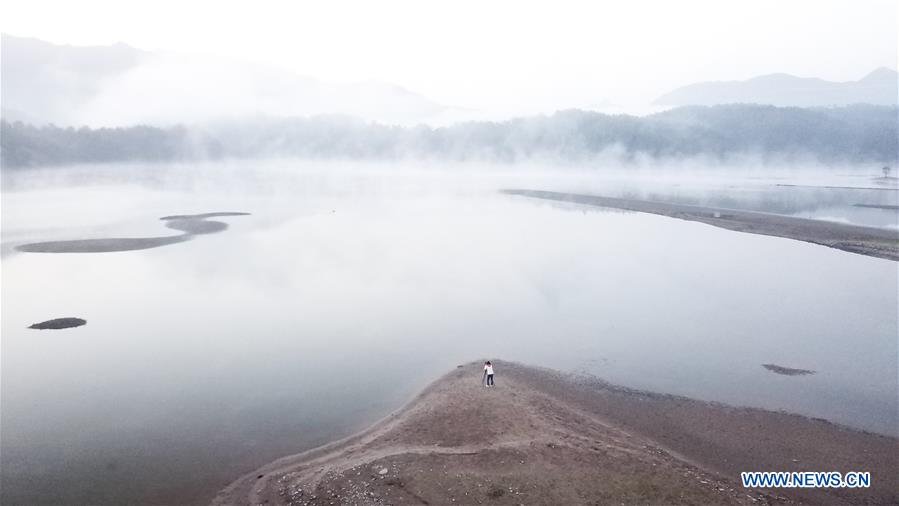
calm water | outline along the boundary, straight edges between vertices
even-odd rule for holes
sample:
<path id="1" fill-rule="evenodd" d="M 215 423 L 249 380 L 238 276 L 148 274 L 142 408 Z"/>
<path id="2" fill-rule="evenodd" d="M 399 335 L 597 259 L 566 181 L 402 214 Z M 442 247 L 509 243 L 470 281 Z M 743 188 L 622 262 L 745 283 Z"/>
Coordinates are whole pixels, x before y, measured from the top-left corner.
<path id="1" fill-rule="evenodd" d="M 897 432 L 897 264 L 795 241 L 737 233 L 665 217 L 579 207 L 498 194 L 494 189 L 508 186 L 622 192 L 638 187 L 673 198 L 737 203 L 728 207 L 783 206 L 785 214 L 813 213 L 819 194 L 748 179 L 735 184 L 600 181 L 586 175 L 556 177 L 433 171 L 389 172 L 382 167 L 328 171 L 293 166 L 258 170 L 245 167 L 206 168 L 199 173 L 156 170 L 162 176 L 126 185 L 121 174 L 83 169 L 77 182 L 52 178 L 7 185 L 3 195 L 2 372 L 2 504 L 96 503 L 204 503 L 236 476 L 270 460 L 352 432 L 389 412 L 426 384 L 461 362 L 496 357 L 597 375 L 623 385 L 736 404 L 799 412 L 878 432 Z M 157 249 L 95 254 L 16 253 L 13 246 L 30 241 L 167 235 L 161 215 L 243 210 L 253 215 L 223 218 L 230 229 Z M 87 326 L 63 331 L 29 331 L 29 324 L 61 316 L 85 317 Z M 828 209 L 850 209 L 859 190 L 835 191 L 826 198 Z M 761 367 L 762 362 L 818 371 L 813 376 L 781 377 Z M 845 219 L 868 222 L 882 210 L 873 209 Z"/>

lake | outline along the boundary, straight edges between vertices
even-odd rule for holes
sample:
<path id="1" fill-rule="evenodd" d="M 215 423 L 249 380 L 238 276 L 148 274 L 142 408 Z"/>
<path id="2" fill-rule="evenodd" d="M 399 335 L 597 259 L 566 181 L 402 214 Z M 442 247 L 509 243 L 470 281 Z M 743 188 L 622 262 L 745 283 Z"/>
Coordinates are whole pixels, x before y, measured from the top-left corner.
<path id="1" fill-rule="evenodd" d="M 806 173 L 789 178 L 711 174 L 669 175 L 527 170 L 432 167 L 397 169 L 384 165 L 269 162 L 198 166 L 81 167 L 5 175 L 2 208 L 2 504 L 203 504 L 234 478 L 266 462 L 350 434 L 399 407 L 425 385 L 461 363 L 494 357 L 596 376 L 629 387 L 804 414 L 871 431 L 897 434 L 897 263 L 786 239 L 744 234 L 665 217 L 549 202 L 497 193 L 503 187 L 570 190 L 757 210 L 895 228 L 897 211 L 856 207 L 857 203 L 895 205 L 896 191 L 784 186 L 778 184 L 870 187 L 869 177 L 855 173 L 815 178 Z M 178 235 L 159 217 L 210 212 L 248 212 L 247 216 L 216 217 L 229 228 L 151 249 L 98 253 L 28 253 L 15 247 L 40 241 Z M 88 324 L 67 330 L 33 330 L 28 325 L 58 317 L 83 317 Z M 817 371 L 803 376 L 777 375 L 761 364 Z"/>

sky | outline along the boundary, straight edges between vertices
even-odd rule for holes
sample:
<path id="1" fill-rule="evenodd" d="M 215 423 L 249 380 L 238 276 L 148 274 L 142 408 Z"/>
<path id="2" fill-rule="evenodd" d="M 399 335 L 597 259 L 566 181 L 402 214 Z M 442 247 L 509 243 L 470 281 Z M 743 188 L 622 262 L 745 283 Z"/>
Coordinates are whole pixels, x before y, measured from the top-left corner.
<path id="1" fill-rule="evenodd" d="M 897 67 L 897 0 L 769 0 L 733 1 L 711 0 L 584 2 L 561 0 L 539 2 L 461 0 L 434 2 L 396 0 L 307 2 L 293 1 L 80 0 L 76 2 L 41 0 L 2 0 L 0 31 L 14 35 L 35 37 L 55 43 L 90 45 L 124 42 L 141 49 L 215 56 L 271 65 L 332 82 L 382 81 L 397 84 L 446 105 L 477 109 L 490 108 L 526 113 L 575 107 L 604 109 L 647 103 L 671 89 L 697 81 L 743 79 L 776 72 L 835 80 L 855 80 L 879 66 Z"/>

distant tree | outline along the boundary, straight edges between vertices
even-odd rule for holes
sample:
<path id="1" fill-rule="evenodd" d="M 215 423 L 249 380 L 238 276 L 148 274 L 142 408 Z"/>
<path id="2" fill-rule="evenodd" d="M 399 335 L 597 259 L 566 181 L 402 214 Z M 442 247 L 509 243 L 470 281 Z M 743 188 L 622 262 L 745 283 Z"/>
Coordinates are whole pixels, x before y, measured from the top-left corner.
<path id="1" fill-rule="evenodd" d="M 625 160 L 668 159 L 702 156 L 723 161 L 730 157 L 759 157 L 764 161 L 781 162 L 812 159 L 825 163 L 899 163 L 899 125 L 896 121 L 897 108 L 861 105 L 838 108 L 781 108 L 763 105 L 734 104 L 709 107 L 682 107 L 643 117 L 603 114 L 579 110 L 562 111 L 546 116 L 536 116 L 497 122 L 466 122 L 442 127 L 420 126 L 408 128 L 366 122 L 343 116 L 324 116 L 225 122 L 207 129 L 140 126 L 121 128 L 65 128 L 49 125 L 39 127 L 0 120 L 0 164 L 5 169 L 83 163 L 119 162 L 132 160 L 161 161 L 254 157 L 275 155 L 320 158 L 485 160 L 511 162 L 529 159 L 548 159 L 585 163 L 598 156 L 615 155 Z M 891 173 L 890 166 L 883 167 L 885 177 Z"/>
<path id="2" fill-rule="evenodd" d="M 889 177 L 889 176 L 891 172 L 891 167 L 887 166 L 883 166 L 882 170 L 884 177 Z"/>

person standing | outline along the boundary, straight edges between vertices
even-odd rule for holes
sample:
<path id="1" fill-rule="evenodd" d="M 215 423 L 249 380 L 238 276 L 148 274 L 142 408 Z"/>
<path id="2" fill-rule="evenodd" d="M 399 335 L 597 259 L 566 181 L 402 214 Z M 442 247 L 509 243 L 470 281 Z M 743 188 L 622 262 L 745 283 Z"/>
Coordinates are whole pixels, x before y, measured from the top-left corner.
<path id="1" fill-rule="evenodd" d="M 492 365 L 489 360 L 485 362 L 484 370 L 485 382 L 485 386 L 488 387 L 494 386 L 494 370 Z"/>

